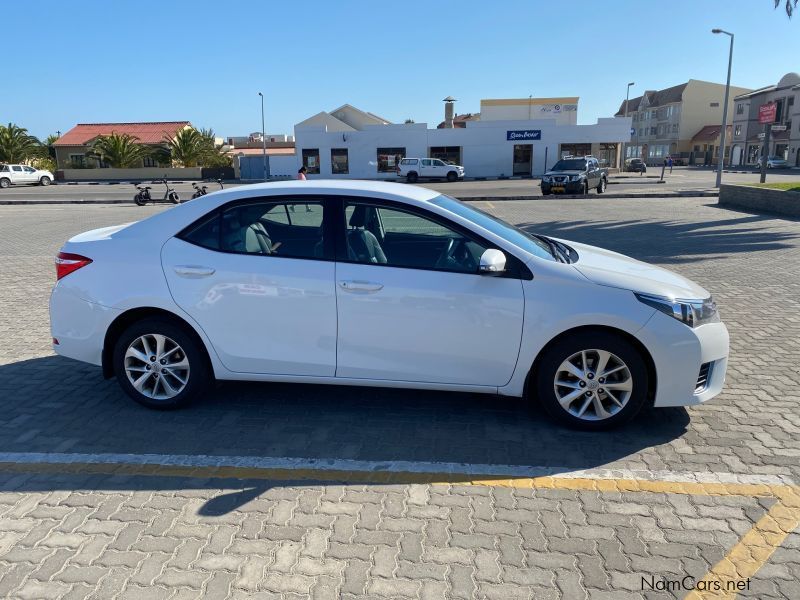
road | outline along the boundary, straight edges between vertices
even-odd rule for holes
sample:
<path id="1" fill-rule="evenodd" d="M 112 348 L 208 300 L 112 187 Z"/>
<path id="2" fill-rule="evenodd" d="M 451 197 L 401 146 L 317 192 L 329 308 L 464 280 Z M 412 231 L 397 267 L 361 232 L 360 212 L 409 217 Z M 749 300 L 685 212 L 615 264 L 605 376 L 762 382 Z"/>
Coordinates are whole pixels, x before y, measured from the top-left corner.
<path id="1" fill-rule="evenodd" d="M 671 175 L 667 172 L 664 184 L 658 184 L 660 171 L 656 174 L 652 168 L 647 175 L 625 174 L 611 176 L 607 193 L 611 195 L 626 194 L 648 194 L 667 195 L 673 193 L 702 192 L 714 193 L 715 172 L 707 169 L 676 167 Z M 29 186 L 0 190 L 0 202 L 7 201 L 67 200 L 74 201 L 132 201 L 136 189 L 130 184 L 108 185 L 96 185 L 80 184 L 76 185 L 54 185 L 49 187 Z M 492 181 L 434 182 L 422 182 L 421 185 L 461 198 L 503 198 L 540 195 L 539 180 L 496 180 Z M 758 182 L 758 173 L 725 173 L 724 182 L 737 183 Z M 769 172 L 768 181 L 800 180 L 800 172 L 792 170 Z M 183 200 L 191 198 L 193 190 L 189 182 L 173 185 Z M 164 186 L 156 183 L 153 187 L 152 193 L 155 198 L 163 197 Z M 211 183 L 208 188 L 215 189 L 217 184 Z M 231 187 L 239 184 L 232 184 L 225 187 Z"/>
<path id="2" fill-rule="evenodd" d="M 318 598 L 656 599 L 686 596 L 690 591 L 654 592 L 644 582 L 719 580 L 748 586 L 739 597 L 766 599 L 800 598 L 800 500 L 793 482 L 800 482 L 800 372 L 800 222 L 719 209 L 708 199 L 620 199 L 602 204 L 594 199 L 480 202 L 479 206 L 521 226 L 555 236 L 603 246 L 670 268 L 703 284 L 713 292 L 732 336 L 727 388 L 716 400 L 697 408 L 649 410 L 626 427 L 610 433 L 577 433 L 561 429 L 516 400 L 469 394 L 303 385 L 225 383 L 189 409 L 164 413 L 138 407 L 94 368 L 52 354 L 46 305 L 54 277 L 53 258 L 63 240 L 83 230 L 138 219 L 164 208 L 123 206 L 0 206 L 0 411 L 0 598 Z"/>

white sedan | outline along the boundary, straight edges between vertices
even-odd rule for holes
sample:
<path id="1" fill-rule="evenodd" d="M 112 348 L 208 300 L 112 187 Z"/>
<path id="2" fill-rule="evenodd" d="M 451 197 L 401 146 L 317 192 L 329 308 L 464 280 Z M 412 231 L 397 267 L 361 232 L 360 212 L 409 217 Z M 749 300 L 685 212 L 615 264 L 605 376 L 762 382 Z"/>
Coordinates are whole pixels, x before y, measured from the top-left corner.
<path id="1" fill-rule="evenodd" d="M 261 184 L 216 192 L 137 222 L 90 231 L 69 239 L 56 259 L 58 280 L 49 303 L 54 350 L 64 356 L 101 366 L 105 377 L 114 377 L 135 401 L 153 408 L 175 408 L 203 394 L 213 379 L 343 384 L 479 392 L 522 397 L 541 404 L 558 422 L 584 429 L 602 429 L 628 421 L 645 406 L 699 405 L 722 390 L 727 363 L 729 335 L 707 290 L 679 275 L 597 247 L 527 233 L 464 203 L 424 188 L 391 183 L 319 180 Z"/>

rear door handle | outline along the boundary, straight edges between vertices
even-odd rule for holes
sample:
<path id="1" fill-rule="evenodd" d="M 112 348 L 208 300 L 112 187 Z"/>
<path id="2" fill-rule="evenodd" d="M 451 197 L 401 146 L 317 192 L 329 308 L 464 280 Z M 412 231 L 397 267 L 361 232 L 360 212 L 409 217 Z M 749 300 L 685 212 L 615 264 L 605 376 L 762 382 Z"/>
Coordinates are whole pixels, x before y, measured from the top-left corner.
<path id="1" fill-rule="evenodd" d="M 384 287 L 381 283 L 359 280 L 339 280 L 339 285 L 344 291 L 359 292 L 375 292 L 380 290 Z"/>
<path id="2" fill-rule="evenodd" d="M 208 277 L 215 273 L 215 269 L 208 267 L 192 265 L 179 265 L 174 267 L 174 271 L 181 277 L 192 278 Z"/>

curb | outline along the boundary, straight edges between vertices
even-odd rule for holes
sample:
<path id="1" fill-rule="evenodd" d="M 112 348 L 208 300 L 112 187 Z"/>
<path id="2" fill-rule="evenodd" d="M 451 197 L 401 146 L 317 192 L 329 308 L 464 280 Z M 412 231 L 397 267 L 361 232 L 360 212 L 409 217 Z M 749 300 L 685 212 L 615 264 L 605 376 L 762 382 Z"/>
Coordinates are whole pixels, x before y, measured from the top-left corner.
<path id="1" fill-rule="evenodd" d="M 606 193 L 592 196 L 559 194 L 546 197 L 541 195 L 493 196 L 483 196 L 455 197 L 464 202 L 490 201 L 494 202 L 515 201 L 575 199 L 620 199 L 675 198 L 718 197 L 718 191 L 688 191 L 684 192 L 658 193 L 640 193 L 618 194 Z M 132 200 L 127 199 L 93 200 L 55 200 L 0 200 L 0 206 L 5 205 L 105 205 L 113 204 L 118 205 L 126 204 L 135 206 Z M 161 201 L 154 204 L 162 204 Z M 183 204 L 189 201 L 180 202 Z"/>

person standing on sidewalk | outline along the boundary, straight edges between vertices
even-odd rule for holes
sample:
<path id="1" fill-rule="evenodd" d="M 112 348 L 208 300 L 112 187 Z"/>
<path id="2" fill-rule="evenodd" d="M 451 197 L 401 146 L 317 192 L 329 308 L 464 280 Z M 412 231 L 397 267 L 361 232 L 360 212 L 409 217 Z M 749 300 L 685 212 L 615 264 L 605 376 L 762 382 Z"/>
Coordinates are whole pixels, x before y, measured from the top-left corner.
<path id="1" fill-rule="evenodd" d="M 298 171 L 296 179 L 305 181 L 307 178 L 306 176 L 307 170 L 306 166 L 302 166 Z"/>
<path id="2" fill-rule="evenodd" d="M 673 160 L 670 154 L 667 159 L 667 166 L 669 167 L 669 171 L 671 175 L 672 174 L 673 164 Z"/>

